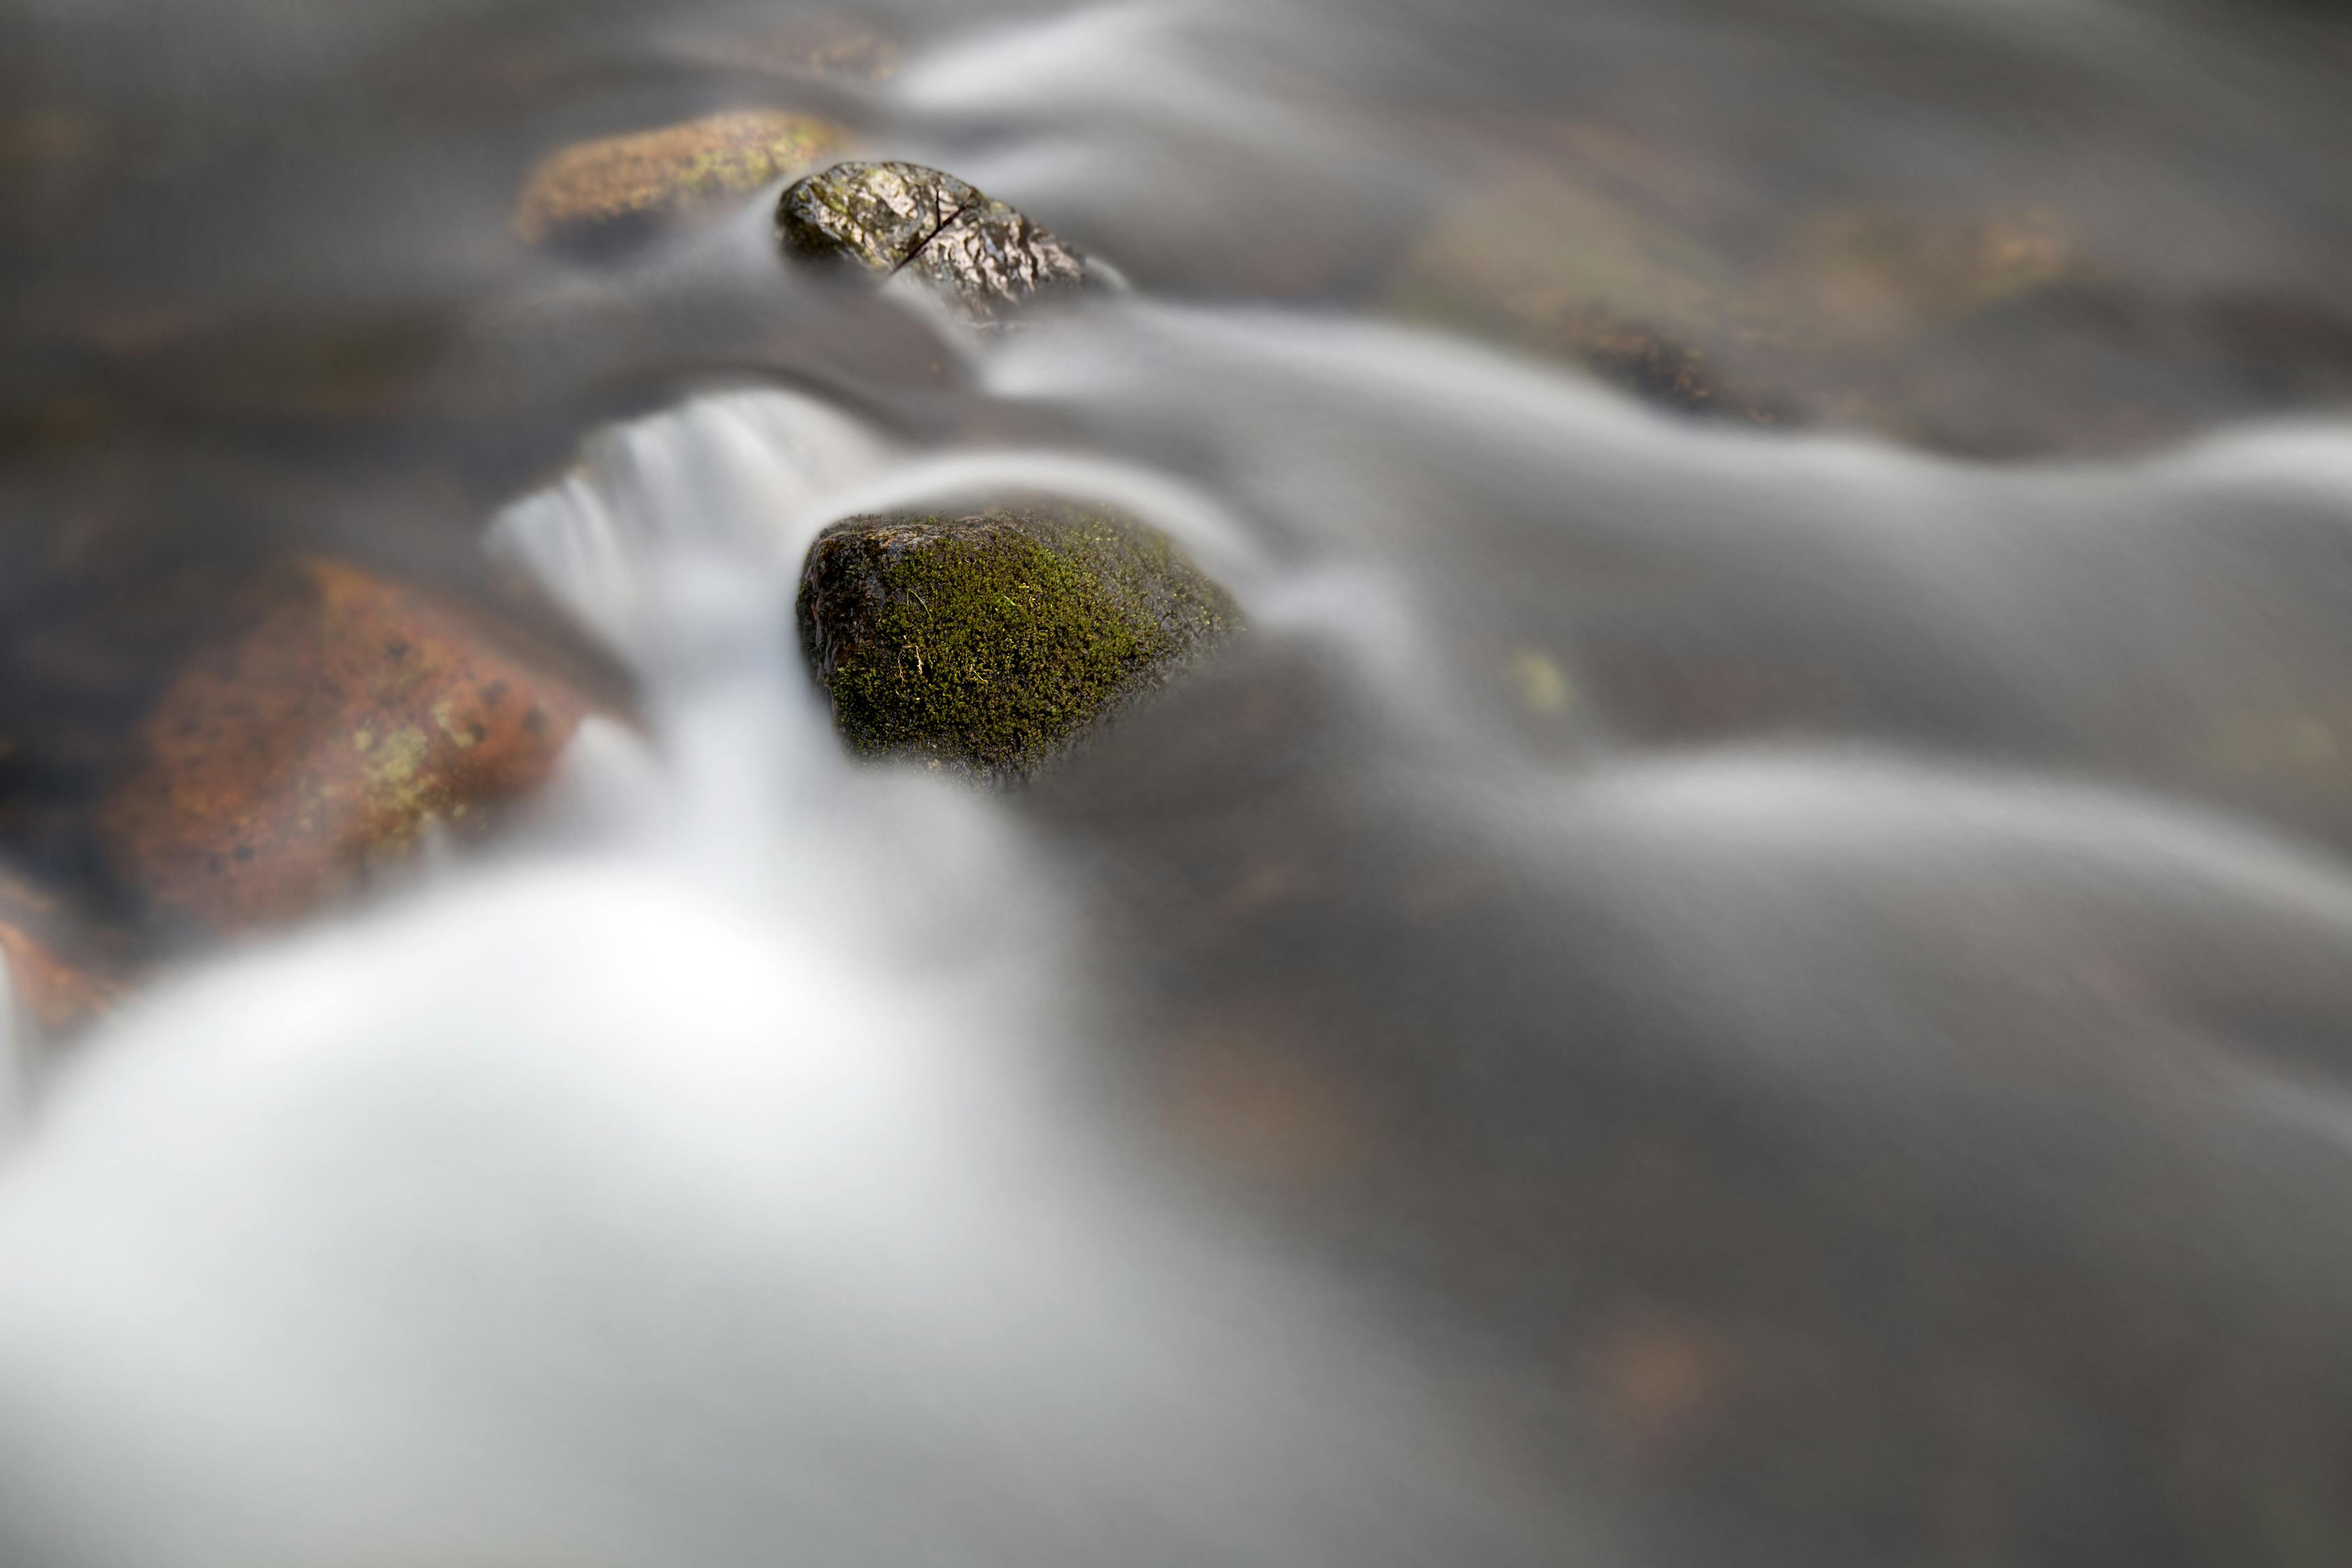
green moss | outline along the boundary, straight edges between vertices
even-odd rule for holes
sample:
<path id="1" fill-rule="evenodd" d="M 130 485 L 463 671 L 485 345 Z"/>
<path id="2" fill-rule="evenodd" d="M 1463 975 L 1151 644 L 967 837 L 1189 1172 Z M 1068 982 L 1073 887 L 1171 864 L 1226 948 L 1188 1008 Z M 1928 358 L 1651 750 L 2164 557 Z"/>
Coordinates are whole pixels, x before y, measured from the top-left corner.
<path id="1" fill-rule="evenodd" d="M 961 519 L 862 520 L 830 530 L 813 551 L 799 603 L 803 634 L 845 738 L 866 754 L 914 753 L 1000 776 L 1025 771 L 1107 710 L 1158 680 L 1185 654 L 1224 630 L 1229 602 L 1160 535 L 1107 516 L 1030 511 Z"/>

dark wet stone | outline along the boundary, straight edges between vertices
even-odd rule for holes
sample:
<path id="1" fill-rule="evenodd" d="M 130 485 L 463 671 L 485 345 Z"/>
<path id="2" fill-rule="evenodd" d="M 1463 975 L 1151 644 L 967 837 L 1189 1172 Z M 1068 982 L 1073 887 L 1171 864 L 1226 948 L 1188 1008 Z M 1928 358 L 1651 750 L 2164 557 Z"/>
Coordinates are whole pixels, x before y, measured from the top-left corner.
<path id="1" fill-rule="evenodd" d="M 944 173 L 906 163 L 844 163 L 797 182 L 784 192 L 778 207 L 778 240 L 788 257 L 853 261 L 880 278 L 909 273 L 976 324 L 1001 323 L 1038 296 L 1074 291 L 1088 282 L 1087 264 L 1079 254 L 1011 206 Z"/>
<path id="2" fill-rule="evenodd" d="M 797 601 L 802 640 L 844 737 L 861 754 L 914 757 L 997 781 L 1024 778 L 1103 716 L 1162 685 L 1236 624 L 1232 600 L 1162 534 L 1120 516 L 1076 507 L 1025 507 L 959 517 L 899 515 L 853 519 L 828 529 L 809 551 Z"/>
<path id="3" fill-rule="evenodd" d="M 779 238 L 789 253 L 814 258 L 847 258 L 882 275 L 896 271 L 969 205 L 982 198 L 975 188 L 950 175 L 914 164 L 844 163 L 794 183 L 782 195 L 778 215 Z"/>

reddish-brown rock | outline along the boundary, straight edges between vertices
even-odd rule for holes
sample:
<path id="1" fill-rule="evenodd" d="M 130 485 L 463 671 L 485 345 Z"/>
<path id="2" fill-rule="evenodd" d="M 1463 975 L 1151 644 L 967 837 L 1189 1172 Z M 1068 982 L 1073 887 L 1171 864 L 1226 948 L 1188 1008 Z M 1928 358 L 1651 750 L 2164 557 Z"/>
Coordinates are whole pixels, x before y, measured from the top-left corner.
<path id="1" fill-rule="evenodd" d="M 370 867 L 403 854 L 432 824 L 467 832 L 496 806 L 540 785 L 590 703 L 575 688 L 491 641 L 478 616 L 416 588 L 340 563 L 311 559 L 259 584 L 241 606 L 236 632 L 193 657 L 166 687 L 135 734 L 131 767 L 97 812 L 97 830 L 115 871 L 159 913 L 220 932 L 299 916 L 353 887 Z"/>
<path id="2" fill-rule="evenodd" d="M 45 1035 L 55 1037 L 76 1032 L 103 1013 L 113 1002 L 117 987 L 90 966 L 74 941 L 55 901 L 14 877 L 0 872 L 0 966 L 5 969 L 16 1007 Z"/>

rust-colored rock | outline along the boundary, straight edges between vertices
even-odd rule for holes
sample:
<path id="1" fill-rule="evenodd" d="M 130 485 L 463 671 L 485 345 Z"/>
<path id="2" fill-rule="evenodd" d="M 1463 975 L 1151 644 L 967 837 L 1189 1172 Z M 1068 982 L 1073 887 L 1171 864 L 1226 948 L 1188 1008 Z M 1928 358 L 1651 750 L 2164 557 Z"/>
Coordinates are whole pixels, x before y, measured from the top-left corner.
<path id="1" fill-rule="evenodd" d="M 253 590 L 236 634 L 191 658 L 138 727 L 131 768 L 98 810 L 97 831 L 116 872 L 159 912 L 217 932 L 287 920 L 351 889 L 369 867 L 402 854 L 432 824 L 469 831 L 495 806 L 539 786 L 590 704 L 574 688 L 495 646 L 473 616 L 419 590 L 342 563 L 313 559 L 292 567 Z"/>
<path id="2" fill-rule="evenodd" d="M 824 120 L 770 109 L 718 114 L 672 126 L 583 142 L 558 151 L 539 163 L 526 179 L 511 222 L 515 234 L 528 243 L 558 240 L 584 241 L 639 232 L 661 221 L 813 169 L 837 151 L 843 139 L 839 129 Z"/>
<path id="3" fill-rule="evenodd" d="M 0 871 L 0 967 L 5 967 L 16 1007 L 47 1037 L 75 1034 L 107 1010 L 115 999 L 118 987 L 94 969 L 79 951 L 54 900 L 13 876 Z"/>

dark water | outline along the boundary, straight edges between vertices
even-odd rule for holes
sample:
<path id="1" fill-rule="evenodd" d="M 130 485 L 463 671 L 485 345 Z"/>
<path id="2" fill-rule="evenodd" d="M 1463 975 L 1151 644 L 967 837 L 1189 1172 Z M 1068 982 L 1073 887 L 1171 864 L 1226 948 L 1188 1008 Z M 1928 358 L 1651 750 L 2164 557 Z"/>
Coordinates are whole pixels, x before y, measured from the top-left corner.
<path id="1" fill-rule="evenodd" d="M 189 967 L 37 1083 L 0 1181 L 0 1559 L 12 1564 L 1276 1563 L 2334 1564 L 2352 1558 L 2352 430 L 2351 30 L 2326 7 L 1792 0 L 1764 4 L 795 6 L 12 0 L 0 50 L 0 851 L 138 942 L 135 891 L 109 882 L 82 820 L 132 720 L 209 605 L 269 558 L 323 547 L 486 598 L 517 580 L 546 592 L 531 633 L 603 664 L 643 721 L 583 732 L 540 821 L 351 917 Z M 1021 487 L 1118 502 L 1171 529 L 1237 592 L 1254 628 L 1212 666 L 1024 793 L 982 796 L 843 760 L 788 647 L 791 583 L 814 530 L 846 511 Z M 757 104 L 826 114 L 871 152 L 948 166 L 1115 265 L 1132 290 L 986 344 L 778 263 L 762 195 L 676 229 L 585 249 L 520 246 L 509 216 L 533 160 L 565 142 Z"/>

